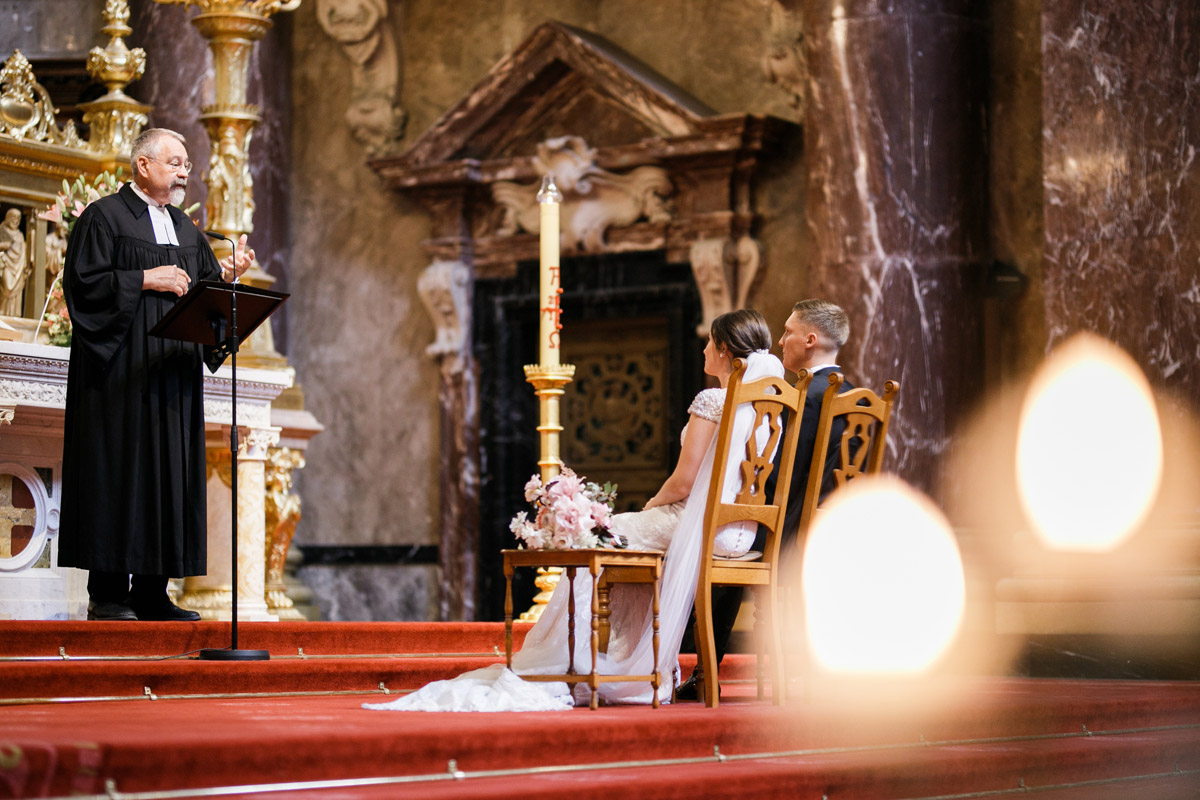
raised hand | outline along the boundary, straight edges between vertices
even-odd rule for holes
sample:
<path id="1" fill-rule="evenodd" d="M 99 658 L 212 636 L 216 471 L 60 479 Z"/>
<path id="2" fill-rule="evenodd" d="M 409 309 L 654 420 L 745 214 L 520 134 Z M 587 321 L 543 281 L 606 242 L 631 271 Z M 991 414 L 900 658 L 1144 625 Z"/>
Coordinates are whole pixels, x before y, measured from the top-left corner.
<path id="1" fill-rule="evenodd" d="M 243 275 L 254 262 L 255 254 L 253 248 L 247 248 L 247 235 L 243 234 L 239 237 L 233 253 L 225 258 L 220 262 L 222 279 L 228 281 L 235 280 Z"/>

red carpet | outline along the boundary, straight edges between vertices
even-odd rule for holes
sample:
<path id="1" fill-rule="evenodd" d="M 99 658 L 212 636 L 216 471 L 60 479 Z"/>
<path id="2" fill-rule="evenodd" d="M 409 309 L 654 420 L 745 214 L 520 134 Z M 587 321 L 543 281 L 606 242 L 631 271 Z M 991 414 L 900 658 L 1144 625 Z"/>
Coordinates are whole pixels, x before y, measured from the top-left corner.
<path id="1" fill-rule="evenodd" d="M 479 654 L 504 643 L 500 624 L 462 625 L 285 623 L 240 626 L 240 646 L 270 649 L 273 654 L 395 654 L 375 658 L 284 659 L 248 664 L 124 661 L 0 662 L 0 696 L 53 697 L 65 685 L 69 696 L 114 694 L 147 679 L 155 695 L 241 693 L 237 698 L 105 701 L 0 705 L 0 798 L 102 794 L 109 779 L 120 793 L 319 781 L 382 780 L 378 786 L 302 787 L 259 797 L 379 798 L 390 797 L 807 797 L 850 798 L 995 797 L 1036 791 L 1038 798 L 1200 798 L 1200 686 L 1194 683 L 993 679 L 953 682 L 958 701 L 942 708 L 889 713 L 878 698 L 867 710 L 849 710 L 828 695 L 791 701 L 780 708 L 735 696 L 752 687 L 726 686 L 727 701 L 714 711 L 690 702 L 658 709 L 620 707 L 537 714 L 431 714 L 364 711 L 359 704 L 381 695 L 252 697 L 246 692 L 369 690 L 377 677 L 391 687 L 412 686 L 497 659 Z M 0 623 L 0 656 L 81 655 L 179 652 L 227 642 L 227 625 L 212 624 Z M 753 660 L 734 658 L 730 672 L 748 678 Z"/>

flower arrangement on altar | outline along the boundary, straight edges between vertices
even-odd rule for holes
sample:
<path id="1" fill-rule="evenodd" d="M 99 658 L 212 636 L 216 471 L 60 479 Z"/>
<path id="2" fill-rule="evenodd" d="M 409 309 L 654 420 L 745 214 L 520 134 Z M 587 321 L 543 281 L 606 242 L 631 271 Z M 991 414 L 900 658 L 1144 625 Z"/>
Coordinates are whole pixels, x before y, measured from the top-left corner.
<path id="1" fill-rule="evenodd" d="M 621 548 L 626 545 L 609 530 L 616 494 L 616 485 L 607 482 L 602 486 L 582 478 L 568 468 L 563 468 L 558 477 L 543 485 L 539 475 L 533 475 L 524 487 L 524 498 L 533 505 L 537 515 L 532 521 L 528 519 L 527 512 L 519 512 L 510 523 L 510 529 L 525 547 L 532 549 L 585 549 L 601 547 Z"/>
<path id="2" fill-rule="evenodd" d="M 37 216 L 43 219 L 54 222 L 64 228 L 68 237 L 76 222 L 88 205 L 104 196 L 115 193 L 124 182 L 122 178 L 123 168 L 118 167 L 115 174 L 107 171 L 101 173 L 88 183 L 83 175 L 78 176 L 73 184 L 63 179 L 63 190 L 59 192 L 53 205 Z"/>

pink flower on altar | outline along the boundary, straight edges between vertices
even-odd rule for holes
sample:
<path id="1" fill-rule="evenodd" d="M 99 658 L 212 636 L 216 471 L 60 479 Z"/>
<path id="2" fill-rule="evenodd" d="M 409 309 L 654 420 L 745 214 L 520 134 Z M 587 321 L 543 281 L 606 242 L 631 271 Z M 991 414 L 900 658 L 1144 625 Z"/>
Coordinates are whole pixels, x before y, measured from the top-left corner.
<path id="1" fill-rule="evenodd" d="M 611 516 L 609 507 L 603 503 L 593 501 L 591 505 L 591 515 L 595 521 L 596 525 L 606 528 L 610 526 Z"/>
<path id="2" fill-rule="evenodd" d="M 58 204 L 56 204 L 38 214 L 38 218 L 57 223 L 62 223 L 62 211 Z"/>
<path id="3" fill-rule="evenodd" d="M 559 527 L 568 529 L 576 535 L 580 535 L 591 531 L 595 524 L 591 511 L 592 504 L 589 498 L 580 495 L 558 497 L 554 502 L 552 508 L 554 512 L 556 523 Z"/>
<path id="4" fill-rule="evenodd" d="M 535 473 L 524 486 L 524 497 L 526 501 L 532 503 L 537 500 L 542 491 L 542 483 L 539 475 Z"/>
<path id="5" fill-rule="evenodd" d="M 81 216 L 83 212 L 86 208 L 86 205 L 79 200 L 76 200 L 74 204 L 73 215 L 77 217 Z"/>
<path id="6" fill-rule="evenodd" d="M 574 472 L 568 469 L 563 469 L 558 478 L 547 486 L 547 492 L 552 498 L 556 499 L 560 497 L 573 496 L 582 491 L 583 487 L 583 483 Z"/>

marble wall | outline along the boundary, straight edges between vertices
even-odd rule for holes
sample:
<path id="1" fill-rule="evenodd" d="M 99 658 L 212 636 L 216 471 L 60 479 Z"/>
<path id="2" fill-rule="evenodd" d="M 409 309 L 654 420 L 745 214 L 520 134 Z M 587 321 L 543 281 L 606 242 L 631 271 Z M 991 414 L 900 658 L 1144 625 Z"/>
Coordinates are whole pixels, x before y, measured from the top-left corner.
<path id="1" fill-rule="evenodd" d="M 1044 4 L 1041 20 L 1045 221 L 1044 292 L 1049 347 L 1078 330 L 1092 330 L 1117 342 L 1141 362 L 1153 382 L 1195 405 L 1200 393 L 1200 163 L 1196 151 L 1200 141 L 1200 8 L 1193 0 L 1074 0 Z"/>
<path id="2" fill-rule="evenodd" d="M 840 303 L 851 316 L 851 339 L 838 360 L 852 379 L 879 392 L 887 379 L 899 379 L 901 390 L 889 432 L 887 466 L 926 491 L 937 487 L 943 454 L 958 423 L 977 398 L 982 385 L 983 293 L 990 251 L 987 236 L 987 22 L 980 4 L 952 0 L 828 2 L 812 0 L 803 4 L 806 57 L 810 75 L 806 121 L 807 224 L 811 237 L 812 292 Z"/>

